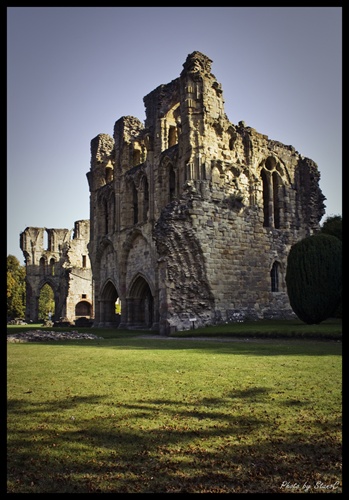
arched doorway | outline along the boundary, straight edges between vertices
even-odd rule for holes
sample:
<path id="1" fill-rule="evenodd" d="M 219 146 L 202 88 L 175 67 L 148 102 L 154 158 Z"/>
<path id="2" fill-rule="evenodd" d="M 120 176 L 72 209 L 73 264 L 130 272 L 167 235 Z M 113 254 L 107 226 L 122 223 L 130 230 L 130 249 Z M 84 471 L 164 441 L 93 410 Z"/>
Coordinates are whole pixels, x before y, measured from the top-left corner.
<path id="1" fill-rule="evenodd" d="M 39 292 L 38 301 L 38 320 L 42 322 L 49 321 L 53 320 L 55 316 L 55 297 L 53 288 L 51 284 L 46 282 L 44 283 Z"/>
<path id="2" fill-rule="evenodd" d="M 108 281 L 102 290 L 100 298 L 100 326 L 118 326 L 120 322 L 120 311 L 121 305 L 118 293 L 114 285 L 111 281 Z"/>
<path id="3" fill-rule="evenodd" d="M 154 319 L 154 302 L 152 293 L 148 283 L 142 276 L 138 276 L 131 286 L 127 300 L 128 314 L 128 327 L 135 328 L 142 328 L 147 329 L 152 327 Z"/>
<path id="4" fill-rule="evenodd" d="M 77 318 L 82 317 L 86 317 L 90 318 L 91 316 L 91 310 L 92 308 L 90 303 L 86 301 L 81 301 L 77 303 L 75 307 L 75 317 Z"/>

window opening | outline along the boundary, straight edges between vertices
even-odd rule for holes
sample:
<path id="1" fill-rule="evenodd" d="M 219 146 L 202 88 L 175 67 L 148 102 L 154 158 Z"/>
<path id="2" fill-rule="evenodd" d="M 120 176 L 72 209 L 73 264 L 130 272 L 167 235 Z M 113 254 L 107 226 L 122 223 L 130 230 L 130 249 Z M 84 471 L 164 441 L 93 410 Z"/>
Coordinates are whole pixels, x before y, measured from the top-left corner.
<path id="1" fill-rule="evenodd" d="M 170 126 L 169 129 L 168 139 L 168 143 L 169 147 L 170 147 L 174 146 L 177 142 L 177 131 L 175 126 Z"/>
<path id="2" fill-rule="evenodd" d="M 278 190 L 279 184 L 279 177 L 277 173 L 273 172 L 272 176 L 273 186 L 273 197 L 274 217 L 274 227 L 277 229 L 281 228 L 280 227 L 280 215 L 279 194 Z"/>
<path id="3" fill-rule="evenodd" d="M 172 201 L 175 197 L 175 173 L 172 165 L 170 166 L 169 177 L 169 193 L 170 201 Z"/>
<path id="4" fill-rule="evenodd" d="M 54 276 L 55 274 L 55 262 L 54 258 L 51 258 L 50 261 L 50 265 L 51 275 Z"/>
<path id="5" fill-rule="evenodd" d="M 133 213 L 134 219 L 133 223 L 136 224 L 138 223 L 138 195 L 137 190 L 135 185 L 133 183 Z"/>
<path id="6" fill-rule="evenodd" d="M 263 213 L 264 217 L 263 224 L 264 227 L 269 227 L 270 223 L 269 222 L 269 186 L 267 176 L 264 170 L 262 170 L 261 174 L 263 190 Z"/>
<path id="7" fill-rule="evenodd" d="M 278 292 L 279 290 L 279 271 L 278 273 L 279 268 L 279 264 L 276 262 L 274 262 L 272 268 L 270 272 L 271 280 L 271 291 L 274 292 Z"/>
<path id="8" fill-rule="evenodd" d="M 146 177 L 144 177 L 143 184 L 143 221 L 146 222 L 148 218 L 149 204 L 149 191 L 148 182 Z"/>

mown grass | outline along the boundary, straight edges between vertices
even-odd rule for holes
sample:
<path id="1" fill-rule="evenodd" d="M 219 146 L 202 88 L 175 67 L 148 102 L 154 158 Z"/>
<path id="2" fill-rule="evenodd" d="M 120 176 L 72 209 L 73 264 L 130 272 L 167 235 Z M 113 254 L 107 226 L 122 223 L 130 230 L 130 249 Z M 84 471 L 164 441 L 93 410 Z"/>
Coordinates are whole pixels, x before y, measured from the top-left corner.
<path id="1" fill-rule="evenodd" d="M 229 337 L 233 336 L 237 337 L 264 338 L 302 338 L 325 339 L 336 339 L 338 340 L 342 338 L 342 320 L 333 318 L 322 322 L 318 324 L 309 325 L 297 319 L 291 320 L 271 320 L 249 321 L 223 324 L 225 325 L 196 328 L 186 331 L 177 332 L 171 335 L 175 337 L 198 336 L 217 337 L 218 335 L 222 337 Z"/>
<path id="2" fill-rule="evenodd" d="M 172 333 L 170 337 L 227 337 L 274 338 L 294 338 L 325 339 L 342 340 L 342 319 L 331 318 L 316 325 L 309 325 L 297 319 L 291 320 L 266 320 L 237 322 L 198 328 Z M 7 325 L 7 334 L 23 331 L 37 330 L 58 331 L 70 331 L 74 330 L 83 333 L 91 333 L 102 336 L 105 338 L 120 338 L 126 336 L 139 335 L 139 330 L 134 331 L 105 328 L 101 329 L 78 327 L 54 327 L 56 328 L 45 327 L 41 324 L 30 324 L 26 325 Z M 149 330 L 144 333 L 152 333 Z"/>
<path id="3" fill-rule="evenodd" d="M 99 329 L 77 329 L 104 336 L 103 340 L 77 340 L 7 345 L 8 429 L 8 493 L 219 493 L 342 492 L 341 460 L 342 428 L 342 343 L 337 341 L 265 339 L 222 342 L 217 339 L 204 340 L 171 338 L 153 339 L 144 332 L 109 332 L 109 338 Z M 11 326 L 11 333 L 25 329 Z"/>

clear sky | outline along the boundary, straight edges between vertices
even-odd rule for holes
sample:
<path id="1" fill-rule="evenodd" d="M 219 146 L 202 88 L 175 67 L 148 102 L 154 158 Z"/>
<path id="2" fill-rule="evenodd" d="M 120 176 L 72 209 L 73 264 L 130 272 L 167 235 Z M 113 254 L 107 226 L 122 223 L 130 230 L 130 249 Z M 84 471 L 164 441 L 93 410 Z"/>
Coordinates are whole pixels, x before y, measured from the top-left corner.
<path id="1" fill-rule="evenodd" d="M 7 7 L 7 255 L 15 255 L 23 265 L 24 259 L 19 244 L 20 233 L 28 226 L 73 229 L 75 221 L 89 218 L 89 190 L 86 175 L 90 168 L 90 141 L 100 133 L 113 134 L 114 123 L 122 116 L 131 115 L 145 121 L 143 97 L 162 84 L 166 84 L 179 76 L 188 54 L 199 50 L 212 60 L 212 72 L 222 85 L 226 114 L 233 125 L 242 120 L 249 126 L 272 139 L 294 147 L 299 153 L 317 163 L 321 177 L 320 186 L 326 199 L 326 216 L 342 215 L 342 7 Z"/>

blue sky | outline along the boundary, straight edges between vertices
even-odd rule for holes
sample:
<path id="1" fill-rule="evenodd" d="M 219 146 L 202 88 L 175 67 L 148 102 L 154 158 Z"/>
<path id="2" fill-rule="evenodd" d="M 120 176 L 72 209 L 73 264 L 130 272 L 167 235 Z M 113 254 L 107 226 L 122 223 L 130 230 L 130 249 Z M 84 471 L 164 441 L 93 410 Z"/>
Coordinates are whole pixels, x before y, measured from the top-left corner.
<path id="1" fill-rule="evenodd" d="M 19 245 L 20 234 L 27 226 L 73 229 L 75 221 L 89 218 L 89 191 L 86 175 L 90 168 L 90 141 L 101 132 L 113 135 L 114 123 L 122 116 L 131 115 L 145 121 L 143 97 L 161 84 L 166 84 L 178 77 L 188 54 L 198 49 L 212 60 L 212 72 L 222 85 L 226 113 L 230 121 L 235 124 L 242 120 L 249 126 L 273 139 L 294 147 L 300 153 L 316 162 L 321 175 L 320 186 L 326 198 L 326 216 L 342 214 L 342 7 L 7 7 L 7 255 L 15 255 L 23 265 L 24 261 Z"/>

